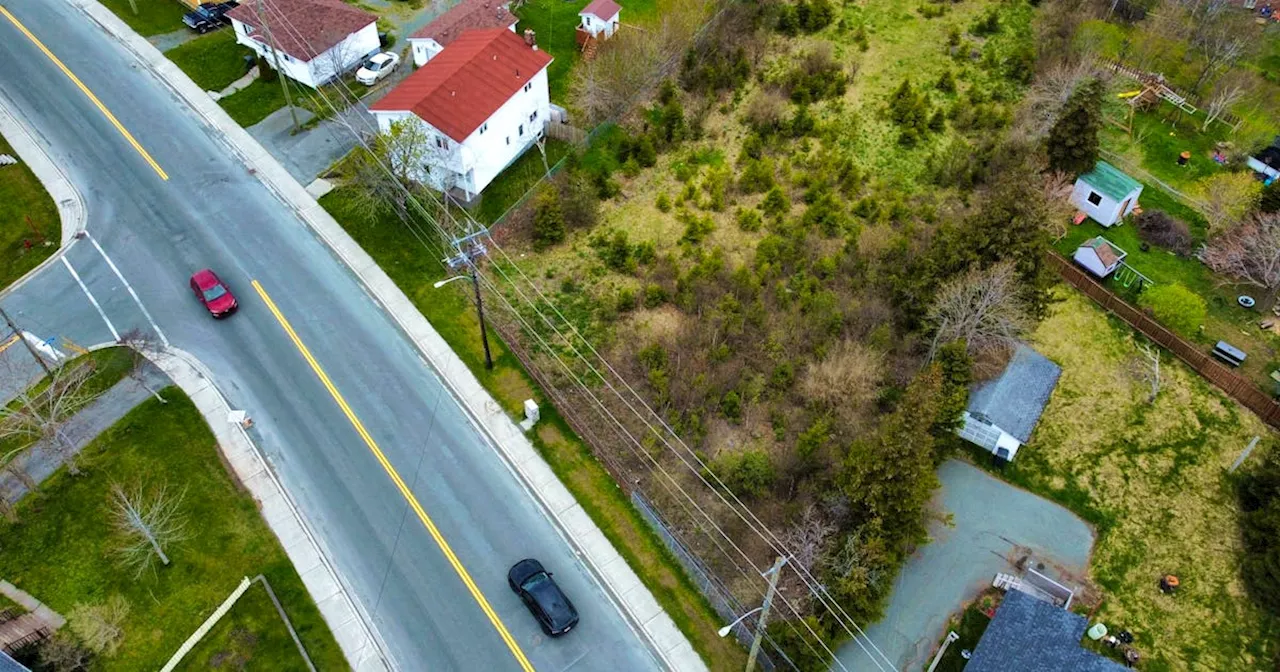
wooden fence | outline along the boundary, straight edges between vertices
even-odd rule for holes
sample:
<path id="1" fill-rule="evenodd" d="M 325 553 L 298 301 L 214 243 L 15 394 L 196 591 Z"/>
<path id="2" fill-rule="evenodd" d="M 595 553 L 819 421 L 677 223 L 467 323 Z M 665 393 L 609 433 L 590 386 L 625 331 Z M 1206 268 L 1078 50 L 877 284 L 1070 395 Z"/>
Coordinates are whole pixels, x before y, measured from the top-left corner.
<path id="1" fill-rule="evenodd" d="M 1250 381 L 1222 364 L 1201 349 L 1176 335 L 1144 313 L 1121 299 L 1058 253 L 1050 252 L 1049 259 L 1063 278 L 1105 309 L 1114 314 L 1153 341 L 1172 353 L 1210 382 L 1256 414 L 1265 422 L 1274 427 L 1280 427 L 1280 404 Z"/>

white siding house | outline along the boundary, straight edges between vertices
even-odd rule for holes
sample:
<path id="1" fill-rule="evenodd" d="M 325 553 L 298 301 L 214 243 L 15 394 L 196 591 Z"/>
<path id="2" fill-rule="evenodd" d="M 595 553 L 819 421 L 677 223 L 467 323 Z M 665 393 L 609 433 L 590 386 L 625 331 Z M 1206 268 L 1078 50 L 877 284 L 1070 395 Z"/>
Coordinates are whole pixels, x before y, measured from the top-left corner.
<path id="1" fill-rule="evenodd" d="M 613 0 L 594 0 L 579 13 L 581 22 L 579 29 L 594 38 L 607 39 L 615 33 L 620 24 L 620 13 L 621 7 Z"/>
<path id="2" fill-rule="evenodd" d="M 1083 267 L 1096 277 L 1105 278 L 1119 267 L 1127 253 L 1100 235 L 1085 242 L 1078 247 L 1073 256 L 1074 261 Z"/>
<path id="3" fill-rule="evenodd" d="M 963 416 L 963 425 L 957 432 L 960 437 L 989 451 L 1003 461 L 1012 461 L 1020 448 L 1028 441 L 1061 375 L 1060 367 L 1027 346 L 1019 344 L 1004 371 L 996 378 L 976 384 L 971 389 L 968 407 Z"/>
<path id="4" fill-rule="evenodd" d="M 1075 184 L 1071 198 L 1071 202 L 1087 215 L 1105 227 L 1109 227 L 1120 221 L 1137 207 L 1143 185 L 1105 161 L 1099 161 L 1092 172 L 1079 176 Z"/>
<path id="5" fill-rule="evenodd" d="M 272 67 L 276 67 L 276 50 L 279 52 L 279 69 L 282 74 L 300 83 L 315 88 L 354 68 L 367 57 L 381 49 L 374 15 L 337 0 L 263 0 L 260 16 L 258 2 L 245 2 L 227 14 L 231 21 L 237 42 L 258 54 Z"/>
<path id="6" fill-rule="evenodd" d="M 510 12 L 507 3 L 494 0 L 464 0 L 409 36 L 415 66 L 421 67 L 466 31 L 495 28 L 506 28 L 515 33 L 518 20 L 516 16 Z"/>
<path id="7" fill-rule="evenodd" d="M 370 108 L 382 133 L 388 133 L 396 123 L 416 123 L 427 133 L 429 150 L 423 154 L 419 180 L 441 191 L 454 191 L 466 201 L 476 197 L 501 172 L 542 137 L 551 114 L 546 69 L 552 58 L 532 44 L 504 28 L 467 31 Z"/>

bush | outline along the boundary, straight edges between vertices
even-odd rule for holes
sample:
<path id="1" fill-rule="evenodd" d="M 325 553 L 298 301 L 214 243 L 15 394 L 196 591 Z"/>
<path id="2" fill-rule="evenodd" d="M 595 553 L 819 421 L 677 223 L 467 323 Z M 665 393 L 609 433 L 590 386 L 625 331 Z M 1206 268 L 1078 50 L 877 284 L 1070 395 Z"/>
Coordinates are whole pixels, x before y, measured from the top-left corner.
<path id="1" fill-rule="evenodd" d="M 725 454 L 716 459 L 711 468 L 731 491 L 740 496 L 753 497 L 763 494 L 771 487 L 775 478 L 775 470 L 768 454 L 759 449 L 750 449 L 741 452 Z"/>
<path id="2" fill-rule="evenodd" d="M 744 151 L 758 159 L 762 146 L 757 136 L 769 136 L 779 131 L 782 127 L 785 109 L 785 101 L 776 94 L 769 92 L 761 92 L 753 96 L 745 111 L 745 121 L 758 135 L 749 136 L 744 146 Z M 752 150 L 752 137 L 756 137 L 761 149 Z"/>
<path id="3" fill-rule="evenodd" d="M 941 91 L 947 93 L 954 93 L 956 90 L 956 83 L 953 72 L 949 69 L 948 69 L 943 72 L 936 84 L 936 88 Z"/>
<path id="4" fill-rule="evenodd" d="M 1135 222 L 1141 238 L 1146 241 L 1184 256 L 1190 254 L 1192 247 L 1192 238 L 1187 224 L 1159 210 L 1145 210 L 1135 218 Z"/>
<path id="5" fill-rule="evenodd" d="M 532 230 L 533 243 L 534 249 L 540 251 L 563 241 L 565 236 L 565 217 L 562 210 L 558 192 L 550 185 L 544 185 L 539 191 L 535 200 L 535 209 Z"/>
<path id="6" fill-rule="evenodd" d="M 651 283 L 645 286 L 644 293 L 644 304 L 645 308 L 655 308 L 663 304 L 669 299 L 666 291 L 662 286 L 655 283 Z"/>
<path id="7" fill-rule="evenodd" d="M 1139 296 L 1139 304 L 1151 311 L 1156 319 L 1167 327 L 1186 336 L 1192 336 L 1198 333 L 1200 327 L 1204 321 L 1206 313 L 1206 304 L 1203 298 L 1181 285 L 1176 283 L 1157 285 L 1146 290 Z"/>
<path id="8" fill-rule="evenodd" d="M 1275 181 L 1265 187 L 1261 193 L 1258 206 L 1260 210 L 1265 213 L 1273 213 L 1280 212 L 1280 181 Z"/>
<path id="9" fill-rule="evenodd" d="M 761 211 L 767 216 L 774 217 L 780 217 L 786 214 L 790 211 L 790 203 L 780 186 L 775 186 L 767 192 L 765 199 L 761 202 L 760 207 Z"/>
<path id="10" fill-rule="evenodd" d="M 581 173 L 566 171 L 564 177 L 557 181 L 561 209 L 565 226 L 570 230 L 592 229 L 599 219 L 599 200 L 590 179 Z"/>
<path id="11" fill-rule="evenodd" d="M 738 226 L 742 231 L 749 232 L 755 232 L 760 230 L 762 222 L 760 214 L 754 210 L 739 208 L 736 213 L 736 221 Z"/>
<path id="12" fill-rule="evenodd" d="M 722 397 L 720 406 L 721 411 L 725 418 L 736 423 L 741 420 L 742 403 L 740 396 L 736 391 L 731 390 Z"/>
<path id="13" fill-rule="evenodd" d="M 1272 444 L 1261 463 L 1246 473 L 1237 486 L 1241 512 L 1239 519 L 1245 550 L 1242 566 L 1242 575 L 1250 596 L 1265 609 L 1276 615 L 1280 615 L 1280 451 Z"/>
<path id="14" fill-rule="evenodd" d="M 635 264 L 633 257 L 633 248 L 629 242 L 627 233 L 622 230 L 618 230 L 600 246 L 600 254 L 607 267 L 618 272 L 629 272 L 634 270 Z"/>
<path id="15" fill-rule="evenodd" d="M 625 313 L 635 309 L 637 305 L 637 296 L 635 290 L 628 288 L 622 288 L 618 293 L 615 303 L 616 310 L 620 313 Z"/>
<path id="16" fill-rule="evenodd" d="M 970 28 L 970 33 L 976 36 L 985 37 L 993 35 L 999 32 L 1001 27 L 999 13 L 996 8 L 990 8 L 982 17 L 978 18 Z"/>
<path id="17" fill-rule="evenodd" d="M 927 129 L 927 121 L 929 114 L 929 105 L 926 96 L 915 91 L 909 79 L 905 79 L 890 97 L 888 108 L 889 118 L 900 128 L 899 143 L 906 147 L 914 146 Z"/>
<path id="18" fill-rule="evenodd" d="M 664 192 L 659 194 L 655 204 L 658 210 L 665 213 L 670 211 L 671 207 L 671 201 L 667 194 Z"/>
<path id="19" fill-rule="evenodd" d="M 843 96 L 849 80 L 842 66 L 835 58 L 830 44 L 823 42 L 811 49 L 803 58 L 797 67 L 788 74 L 784 84 L 792 101 L 803 105 L 829 98 Z"/>
<path id="20" fill-rule="evenodd" d="M 744 166 L 738 184 L 740 190 L 748 194 L 766 192 L 775 186 L 774 167 L 773 161 L 769 158 L 749 159 Z"/>

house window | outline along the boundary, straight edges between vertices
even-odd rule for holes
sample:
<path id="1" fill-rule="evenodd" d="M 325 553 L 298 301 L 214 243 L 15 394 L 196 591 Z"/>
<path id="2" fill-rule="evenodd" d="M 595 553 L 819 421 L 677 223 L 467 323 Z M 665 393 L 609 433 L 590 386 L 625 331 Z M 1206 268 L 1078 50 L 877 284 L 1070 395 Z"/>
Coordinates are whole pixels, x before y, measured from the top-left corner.
<path id="1" fill-rule="evenodd" d="M 437 147 L 441 149 L 447 149 L 447 142 L 441 137 L 437 135 L 436 140 Z"/>
<path id="2" fill-rule="evenodd" d="M 510 146 L 510 137 L 508 136 L 506 136 L 505 142 L 506 140 L 506 145 Z"/>
<path id="3" fill-rule="evenodd" d="M 480 126 L 479 133 L 482 134 L 487 130 L 487 121 Z"/>
<path id="4" fill-rule="evenodd" d="M 1090 191 L 1087 200 L 1089 203 L 1096 206 L 1100 204 L 1102 200 L 1102 196 L 1096 192 Z"/>
<path id="5" fill-rule="evenodd" d="M 244 27 L 244 34 L 247 35 L 253 34 L 256 31 L 255 27 L 247 24 L 242 24 Z"/>
<path id="6" fill-rule="evenodd" d="M 531 123 L 537 119 L 537 112 L 536 110 L 530 115 L 529 119 Z"/>
<path id="7" fill-rule="evenodd" d="M 523 90 L 523 91 L 528 92 L 532 88 L 532 84 L 533 83 L 529 82 L 524 85 Z"/>
<path id="8" fill-rule="evenodd" d="M 518 133 L 521 138 L 523 135 L 523 125 L 520 125 L 518 129 Z"/>

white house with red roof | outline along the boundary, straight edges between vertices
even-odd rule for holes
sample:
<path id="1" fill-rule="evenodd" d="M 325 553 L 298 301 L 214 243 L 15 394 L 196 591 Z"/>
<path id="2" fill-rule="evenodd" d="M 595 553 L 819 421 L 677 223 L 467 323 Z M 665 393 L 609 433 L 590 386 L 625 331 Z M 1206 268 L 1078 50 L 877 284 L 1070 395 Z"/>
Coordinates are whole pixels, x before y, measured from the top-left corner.
<path id="1" fill-rule="evenodd" d="M 278 51 L 280 72 L 296 81 L 315 88 L 352 69 L 365 58 L 380 49 L 375 15 L 339 0 L 254 0 L 243 2 L 225 15 L 231 20 L 237 42 L 253 50 L 274 68 Z"/>
<path id="2" fill-rule="evenodd" d="M 370 108 L 383 134 L 392 132 L 393 123 L 420 123 L 426 134 L 429 150 L 422 152 L 421 181 L 443 191 L 456 189 L 468 201 L 476 196 L 511 163 L 543 136 L 550 114 L 547 69 L 553 57 L 538 48 L 531 30 L 522 38 L 505 28 L 466 31 Z"/>
<path id="3" fill-rule="evenodd" d="M 421 67 L 466 31 L 471 30 L 497 28 L 505 28 L 515 32 L 518 19 L 509 9 L 509 3 L 495 0 L 464 0 L 409 36 L 415 65 Z"/>
<path id="4" fill-rule="evenodd" d="M 579 14 L 581 21 L 578 30 L 587 34 L 592 38 L 606 39 L 612 36 L 620 25 L 620 16 L 621 6 L 613 0 L 592 0 Z"/>

